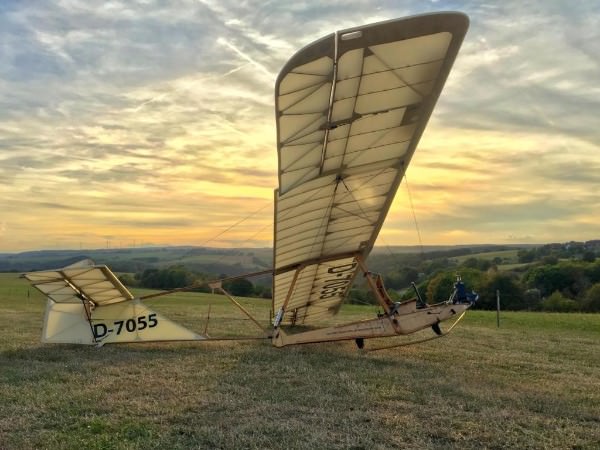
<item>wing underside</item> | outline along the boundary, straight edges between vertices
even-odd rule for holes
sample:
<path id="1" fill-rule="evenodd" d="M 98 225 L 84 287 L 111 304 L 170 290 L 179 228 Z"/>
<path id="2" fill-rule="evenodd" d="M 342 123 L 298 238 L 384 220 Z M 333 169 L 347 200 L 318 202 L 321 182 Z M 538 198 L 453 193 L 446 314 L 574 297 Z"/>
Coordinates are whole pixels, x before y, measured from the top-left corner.
<path id="1" fill-rule="evenodd" d="M 275 193 L 275 218 L 274 261 L 275 267 L 273 311 L 281 311 L 283 324 L 304 324 L 335 314 L 346 296 L 358 269 L 357 258 L 365 258 L 372 248 L 398 187 L 447 77 L 468 26 L 468 19 L 460 13 L 438 13 L 385 22 L 336 32 L 304 48 L 291 59 L 279 75 L 275 86 L 279 166 L 279 188 Z"/>
<path id="2" fill-rule="evenodd" d="M 105 265 L 96 265 L 90 260 L 85 260 L 59 270 L 32 272 L 24 275 L 34 286 L 55 303 L 82 303 L 82 300 L 88 300 L 96 306 L 100 306 L 132 300 L 133 296 L 110 270 Z"/>

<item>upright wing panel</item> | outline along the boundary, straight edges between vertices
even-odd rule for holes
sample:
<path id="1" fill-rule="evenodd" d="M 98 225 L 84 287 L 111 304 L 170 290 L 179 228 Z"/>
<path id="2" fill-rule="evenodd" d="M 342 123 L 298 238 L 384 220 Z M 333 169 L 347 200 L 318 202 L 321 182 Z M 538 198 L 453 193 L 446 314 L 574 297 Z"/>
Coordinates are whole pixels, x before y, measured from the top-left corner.
<path id="1" fill-rule="evenodd" d="M 437 13 L 389 21 L 341 31 L 328 36 L 302 49 L 285 66 L 278 77 L 275 89 L 279 167 L 279 189 L 275 192 L 274 311 L 281 311 L 279 319 L 284 324 L 306 323 L 335 314 L 346 295 L 357 269 L 357 258 L 365 258 L 372 248 L 400 182 L 438 98 L 468 27 L 468 17 L 459 13 Z"/>

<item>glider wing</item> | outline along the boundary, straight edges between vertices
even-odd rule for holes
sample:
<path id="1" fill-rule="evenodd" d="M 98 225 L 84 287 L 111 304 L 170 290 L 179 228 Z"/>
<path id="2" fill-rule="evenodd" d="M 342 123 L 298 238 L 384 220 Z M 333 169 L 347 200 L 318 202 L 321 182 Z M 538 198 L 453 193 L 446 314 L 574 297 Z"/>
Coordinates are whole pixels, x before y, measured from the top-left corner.
<path id="1" fill-rule="evenodd" d="M 314 42 L 297 53 L 284 67 L 278 77 L 275 87 L 279 175 L 279 189 L 275 191 L 275 211 L 273 311 L 277 313 L 274 325 L 308 323 L 336 314 L 357 273 L 358 259 L 366 258 L 373 246 L 403 176 L 446 80 L 468 27 L 468 17 L 459 13 L 436 13 L 384 22 L 340 31 Z"/>

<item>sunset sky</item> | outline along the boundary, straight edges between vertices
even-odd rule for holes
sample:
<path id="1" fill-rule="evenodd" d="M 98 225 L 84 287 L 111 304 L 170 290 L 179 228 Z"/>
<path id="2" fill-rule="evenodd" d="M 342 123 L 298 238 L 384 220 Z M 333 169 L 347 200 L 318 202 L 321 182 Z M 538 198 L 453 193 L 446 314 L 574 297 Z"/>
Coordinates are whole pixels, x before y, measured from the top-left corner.
<path id="1" fill-rule="evenodd" d="M 600 1 L 576 1 L 363 1 L 109 1 L 66 0 L 60 1 L 2 1 L 0 10 L 0 253 L 40 249 L 67 249 L 164 245 L 195 245 L 237 247 L 272 246 L 273 194 L 277 179 L 273 82 L 282 66 L 299 48 L 335 30 L 420 13 L 447 10 L 462 11 L 470 16 L 471 26 L 447 83 L 406 175 L 423 244 L 537 243 L 600 239 Z M 403 181 L 377 244 L 382 245 L 414 245 L 419 243 L 406 186 Z"/>

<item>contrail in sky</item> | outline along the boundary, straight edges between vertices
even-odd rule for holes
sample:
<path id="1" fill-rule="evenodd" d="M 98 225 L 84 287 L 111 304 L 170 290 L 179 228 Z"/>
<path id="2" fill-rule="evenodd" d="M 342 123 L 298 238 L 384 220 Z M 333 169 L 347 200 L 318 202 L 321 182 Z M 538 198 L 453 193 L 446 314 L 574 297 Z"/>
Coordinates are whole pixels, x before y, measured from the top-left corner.
<path id="1" fill-rule="evenodd" d="M 258 68 L 258 69 L 262 71 L 270 77 L 273 77 L 273 75 L 266 67 L 255 60 L 240 50 L 232 44 L 223 38 L 219 38 L 216 43 L 222 44 L 226 46 L 235 52 L 239 56 Z"/>

